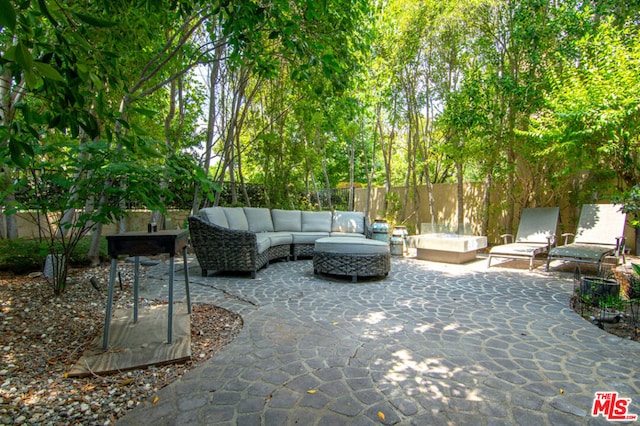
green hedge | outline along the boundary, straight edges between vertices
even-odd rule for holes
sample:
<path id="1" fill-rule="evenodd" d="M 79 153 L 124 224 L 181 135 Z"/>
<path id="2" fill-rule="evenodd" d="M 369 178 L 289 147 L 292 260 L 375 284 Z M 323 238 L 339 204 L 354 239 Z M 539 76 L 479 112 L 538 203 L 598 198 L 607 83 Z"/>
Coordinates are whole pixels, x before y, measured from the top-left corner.
<path id="1" fill-rule="evenodd" d="M 34 272 L 43 270 L 44 262 L 48 251 L 46 243 L 42 243 L 37 240 L 23 239 L 15 240 L 0 240 L 0 270 L 7 270 L 19 274 Z M 90 263 L 87 255 L 91 241 L 91 237 L 84 237 L 78 244 L 72 253 L 70 263 L 72 267 L 88 266 Z M 107 246 L 106 239 L 102 237 L 100 251 L 100 258 L 104 260 L 107 256 Z"/>

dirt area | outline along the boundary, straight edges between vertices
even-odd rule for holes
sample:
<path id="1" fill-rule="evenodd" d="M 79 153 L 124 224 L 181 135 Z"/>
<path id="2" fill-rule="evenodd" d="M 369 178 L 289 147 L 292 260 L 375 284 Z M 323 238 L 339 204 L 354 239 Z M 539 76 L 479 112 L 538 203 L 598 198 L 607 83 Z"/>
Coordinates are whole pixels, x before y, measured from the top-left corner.
<path id="1" fill-rule="evenodd" d="M 109 267 L 71 270 L 68 287 L 63 295 L 55 297 L 49 283 L 40 276 L 16 276 L 0 272 L 0 384 L 0 424 L 54 425 L 58 424 L 99 425 L 111 424 L 142 402 L 151 400 L 158 391 L 208 359 L 232 340 L 242 328 L 242 321 L 239 316 L 224 309 L 210 305 L 194 304 L 191 317 L 191 341 L 192 359 L 186 363 L 158 366 L 105 376 L 96 375 L 85 378 L 69 378 L 66 374 L 78 360 L 86 347 L 103 330 Z M 114 308 L 129 307 L 131 302 L 132 265 L 120 266 L 124 285 L 115 295 Z M 98 290 L 90 283 L 93 277 Z M 160 301 L 143 301 L 152 305 Z M 144 275 L 146 268 L 142 267 L 140 274 Z"/>

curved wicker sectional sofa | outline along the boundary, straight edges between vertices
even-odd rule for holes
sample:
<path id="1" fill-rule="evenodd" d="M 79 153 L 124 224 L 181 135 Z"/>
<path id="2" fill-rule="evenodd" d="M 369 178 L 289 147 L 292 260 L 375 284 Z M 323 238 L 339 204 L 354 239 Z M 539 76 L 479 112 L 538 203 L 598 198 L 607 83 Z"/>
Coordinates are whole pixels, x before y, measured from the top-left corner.
<path id="1" fill-rule="evenodd" d="M 371 238 L 371 229 L 368 218 L 361 212 L 331 211 L 309 211 L 240 207 L 211 207 L 200 210 L 199 215 L 193 215 L 188 218 L 191 242 L 204 276 L 210 271 L 239 271 L 250 272 L 253 279 L 258 271 L 272 260 L 283 258 L 288 260 L 292 255 L 295 261 L 300 256 L 312 256 L 315 241 L 320 238 L 335 236 L 348 236 L 366 238 Z"/>

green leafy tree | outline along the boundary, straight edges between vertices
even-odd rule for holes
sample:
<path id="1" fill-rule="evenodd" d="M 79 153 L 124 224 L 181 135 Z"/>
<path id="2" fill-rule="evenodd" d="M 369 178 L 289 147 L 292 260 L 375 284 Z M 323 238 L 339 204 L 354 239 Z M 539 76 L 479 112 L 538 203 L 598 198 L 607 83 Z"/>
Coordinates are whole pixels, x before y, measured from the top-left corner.
<path id="1" fill-rule="evenodd" d="M 14 12 L 6 19 L 1 34 L 2 100 L 2 119 L 0 123 L 1 149 L 5 151 L 3 203 L 7 219 L 20 207 L 35 207 L 45 218 L 57 217 L 42 233 L 49 239 L 48 250 L 63 264 L 54 280 L 56 293 L 63 291 L 66 281 L 66 259 L 79 239 L 92 229 L 98 239 L 101 224 L 116 221 L 124 214 L 125 202 L 139 202 L 151 208 L 162 208 L 164 195 L 154 184 L 160 169 L 172 169 L 164 147 L 146 128 L 153 129 L 153 111 L 144 107 L 140 101 L 173 80 L 189 67 L 181 64 L 176 53 L 186 46 L 184 32 L 182 38 L 167 38 L 151 26 L 170 22 L 181 13 L 188 15 L 192 10 L 176 8 L 150 10 L 139 4 L 72 4 L 48 9 L 47 2 L 25 3 L 3 7 Z M 139 30 L 134 41 L 130 31 L 114 31 L 118 25 L 129 24 L 132 15 L 142 16 L 149 15 L 150 26 Z M 154 51 L 147 63 L 141 55 L 122 53 L 118 45 L 125 37 L 142 51 Z M 16 188 L 36 197 L 28 204 L 13 202 Z M 66 196 L 49 198 L 41 195 L 50 187 L 62 188 Z M 111 19 L 116 16 L 122 18 L 119 23 Z M 193 28 L 187 25 L 177 29 Z"/>
<path id="2" fill-rule="evenodd" d="M 544 156 L 562 158 L 567 173 L 574 176 L 586 172 L 591 179 L 590 196 L 609 197 L 618 191 L 636 184 L 640 177 L 640 164 L 637 153 L 640 147 L 640 39 L 636 25 L 615 26 L 612 19 L 602 20 L 593 30 L 572 43 L 573 55 L 559 58 L 559 64 L 554 71 L 547 107 L 539 114 L 534 131 L 545 143 Z M 617 178 L 617 185 L 612 186 L 609 181 L 612 177 Z"/>

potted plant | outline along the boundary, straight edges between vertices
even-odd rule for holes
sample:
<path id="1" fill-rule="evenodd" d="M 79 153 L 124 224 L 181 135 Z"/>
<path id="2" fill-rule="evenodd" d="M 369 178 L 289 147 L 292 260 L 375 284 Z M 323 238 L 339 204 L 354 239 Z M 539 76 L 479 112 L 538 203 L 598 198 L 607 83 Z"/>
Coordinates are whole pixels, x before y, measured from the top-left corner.
<path id="1" fill-rule="evenodd" d="M 599 306 L 608 298 L 619 298 L 620 292 L 620 284 L 614 279 L 589 276 L 582 276 L 580 283 L 580 295 L 584 301 L 588 296 L 593 306 Z"/>
<path id="2" fill-rule="evenodd" d="M 627 302 L 629 305 L 628 313 L 633 325 L 634 336 L 638 337 L 638 327 L 640 304 L 640 264 L 632 264 L 632 272 L 628 274 L 628 286 L 626 289 Z"/>
<path id="3" fill-rule="evenodd" d="M 640 255 L 640 185 L 635 185 L 626 191 L 619 197 L 614 200 L 615 203 L 621 205 L 620 211 L 621 211 L 631 216 L 629 223 L 635 230 L 635 255 Z"/>

